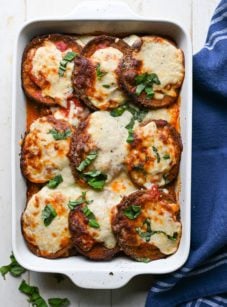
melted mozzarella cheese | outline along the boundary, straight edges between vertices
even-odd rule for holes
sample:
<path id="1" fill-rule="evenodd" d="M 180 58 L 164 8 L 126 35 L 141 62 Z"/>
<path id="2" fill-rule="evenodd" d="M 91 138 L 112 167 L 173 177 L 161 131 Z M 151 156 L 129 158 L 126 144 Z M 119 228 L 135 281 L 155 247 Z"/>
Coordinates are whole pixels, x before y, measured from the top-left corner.
<path id="1" fill-rule="evenodd" d="M 164 144 L 160 138 L 160 134 L 155 123 L 153 121 L 142 127 L 138 129 L 140 137 L 143 139 L 143 143 L 148 149 L 148 156 L 152 156 L 154 160 L 153 163 L 146 164 L 145 168 L 149 175 L 148 177 L 158 181 L 160 186 L 166 183 L 162 175 L 162 174 L 167 171 L 171 168 L 172 163 L 175 163 L 174 147 L 169 144 Z M 160 158 L 160 162 L 157 157 L 157 153 L 153 150 L 154 146 L 157 150 L 158 154 Z M 168 155 L 171 157 L 168 159 L 162 158 L 166 155 Z"/>
<path id="2" fill-rule="evenodd" d="M 168 122 L 172 121 L 171 120 L 171 115 L 168 109 L 164 108 L 159 108 L 161 109 L 157 109 L 149 111 L 144 118 L 143 122 L 145 122 L 151 120 L 160 120 L 158 119 L 166 120 Z"/>
<path id="3" fill-rule="evenodd" d="M 118 66 L 120 61 L 123 57 L 123 53 L 117 49 L 112 47 L 105 48 L 99 49 L 90 57 L 95 66 L 100 65 L 100 70 L 105 73 L 100 79 L 96 78 L 94 87 L 92 90 L 92 95 L 89 95 L 89 98 L 92 102 L 97 108 L 102 109 L 114 108 L 124 103 L 126 97 L 123 92 L 119 88 L 117 79 L 116 70 Z"/>
<path id="4" fill-rule="evenodd" d="M 32 60 L 32 73 L 37 79 L 41 79 L 45 78 L 49 83 L 42 85 L 42 96 L 49 96 L 55 99 L 58 104 L 65 107 L 67 102 L 67 98 L 72 94 L 73 90 L 71 78 L 74 64 L 72 62 L 68 62 L 64 76 L 59 76 L 58 72 L 60 64 L 63 58 L 71 49 L 67 49 L 66 51 L 62 52 L 51 42 L 45 42 L 45 45 L 37 49 L 34 56 Z"/>
<path id="5" fill-rule="evenodd" d="M 167 255 L 170 254 L 174 253 L 177 249 L 179 240 L 179 235 L 181 232 L 181 223 L 177 221 L 174 220 L 171 215 L 168 211 L 162 212 L 162 214 L 158 213 L 157 211 L 153 209 L 154 210 L 147 210 L 146 216 L 151 220 L 151 227 L 152 231 L 163 231 L 163 232 L 172 237 L 176 232 L 178 235 L 178 239 L 174 240 L 169 239 L 165 234 L 161 233 L 157 233 L 151 236 L 149 243 L 153 244 L 154 245 L 158 248 L 159 248 L 162 253 Z"/>
<path id="6" fill-rule="evenodd" d="M 92 236 L 99 242 L 104 243 L 105 246 L 110 249 L 114 248 L 116 245 L 116 239 L 112 231 L 111 222 L 111 209 L 115 206 L 120 202 L 121 198 L 120 196 L 108 190 L 103 190 L 101 193 L 90 191 L 87 192 L 87 198 L 94 201 L 89 205 L 89 209 L 93 212 L 100 227 L 99 229 L 96 229 L 89 227 L 89 231 Z"/>
<path id="7" fill-rule="evenodd" d="M 99 111 L 93 113 L 90 117 L 88 132 L 91 137 L 92 144 L 93 142 L 98 150 L 98 155 L 93 164 L 94 168 L 103 172 L 108 175 L 108 181 L 118 174 L 123 168 L 124 159 L 127 153 L 127 146 L 126 140 L 128 136 L 128 132 L 125 126 L 129 123 L 131 118 L 131 114 L 126 111 L 122 116 L 118 117 L 112 117 L 109 112 L 105 111 Z"/>
<path id="8" fill-rule="evenodd" d="M 29 134 L 26 137 L 24 146 L 25 152 L 25 157 L 27 164 L 27 169 L 26 171 L 29 175 L 29 179 L 35 182 L 45 182 L 49 180 L 58 174 L 62 170 L 69 165 L 69 161 L 67 156 L 69 149 L 70 143 L 69 139 L 55 141 L 53 137 L 49 131 L 54 128 L 47 120 L 45 117 L 39 119 L 32 123 Z"/>
<path id="9" fill-rule="evenodd" d="M 87 193 L 87 199 L 94 201 L 89 205 L 89 209 L 93 212 L 97 220 L 100 225 L 100 229 L 89 228 L 90 234 L 95 237 L 98 242 L 103 242 L 105 246 L 110 249 L 116 247 L 116 239 L 112 231 L 111 220 L 112 215 L 113 211 L 117 204 L 119 204 L 123 196 L 128 195 L 136 190 L 136 189 L 124 173 L 123 173 L 118 177 L 102 191 L 101 192 L 97 192 L 89 190 Z"/>
<path id="10" fill-rule="evenodd" d="M 74 193 L 70 192 L 70 193 L 66 190 L 62 191 L 58 190 L 51 190 L 46 187 L 44 187 L 30 199 L 25 210 L 23 214 L 23 230 L 26 238 L 28 242 L 38 247 L 40 251 L 43 256 L 47 256 L 55 253 L 64 248 L 70 247 L 70 238 L 71 238 L 68 227 L 68 213 L 69 215 L 68 203 L 71 198 L 74 199 L 80 195 L 80 191 L 73 189 Z M 42 217 L 42 212 L 46 205 L 50 204 L 56 211 L 57 215 L 52 221 L 49 226 L 45 226 Z"/>
<path id="11" fill-rule="evenodd" d="M 134 57 L 138 60 L 142 62 L 142 69 L 141 74 L 146 72 L 151 73 L 156 73 L 161 83 L 160 85 L 153 84 L 154 91 L 161 91 L 162 93 L 155 93 L 155 99 L 164 99 L 162 92 L 171 96 L 176 96 L 175 90 L 170 89 L 164 89 L 168 85 L 173 85 L 181 83 L 183 79 L 184 75 L 184 71 L 183 56 L 182 51 L 166 40 L 162 39 L 158 41 L 154 38 L 150 37 L 143 37 L 143 43 L 139 52 L 134 52 Z"/>
<path id="12" fill-rule="evenodd" d="M 124 41 L 130 46 L 132 46 L 138 42 L 142 41 L 141 40 L 139 36 L 133 34 L 131 35 L 130 35 L 126 37 L 123 38 Z"/>
<path id="13" fill-rule="evenodd" d="M 75 38 L 77 39 L 75 39 L 77 43 L 83 47 L 91 40 L 94 38 L 95 38 L 95 36 L 87 35 L 81 35 L 77 37 Z"/>

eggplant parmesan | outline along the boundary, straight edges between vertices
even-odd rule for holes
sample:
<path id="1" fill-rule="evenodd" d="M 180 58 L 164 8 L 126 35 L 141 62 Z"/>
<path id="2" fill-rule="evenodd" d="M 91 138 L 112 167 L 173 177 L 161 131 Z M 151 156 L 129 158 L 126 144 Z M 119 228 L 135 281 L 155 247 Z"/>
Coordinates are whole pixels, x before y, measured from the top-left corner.
<path id="1" fill-rule="evenodd" d="M 81 55 L 75 59 L 75 65 L 73 75 L 74 88 L 77 95 L 83 102 L 93 109 L 108 110 L 118 107 L 126 101 L 126 97 L 119 84 L 119 73 L 118 68 L 123 56 L 129 54 L 130 47 L 122 40 L 118 38 L 103 35 L 96 37 L 88 42 L 83 49 Z"/>
<path id="2" fill-rule="evenodd" d="M 73 92 L 72 79 L 72 73 L 74 65 L 73 60 L 81 52 L 81 48 L 69 35 L 52 34 L 50 35 L 46 35 L 35 38 L 29 43 L 24 52 L 22 62 L 22 83 L 24 91 L 28 97 L 37 102 L 49 105 L 58 105 L 66 107 L 68 99 L 72 97 Z"/>
<path id="3" fill-rule="evenodd" d="M 174 180 L 178 173 L 182 147 L 181 139 L 179 134 L 174 127 L 163 120 L 153 120 L 141 124 L 133 131 L 133 140 L 129 145 L 128 153 L 126 160 L 127 169 L 130 176 L 134 183 L 140 187 L 145 187 L 149 188 L 152 184 L 156 184 L 160 186 L 164 186 Z"/>
<path id="4" fill-rule="evenodd" d="M 152 260 L 163 258 L 174 253 L 177 250 L 181 236 L 180 209 L 178 203 L 167 194 L 160 191 L 157 186 L 153 186 L 151 190 L 143 190 L 135 192 L 128 196 L 123 198 L 121 202 L 117 207 L 117 212 L 113 218 L 112 222 L 113 230 L 116 235 L 119 246 L 125 253 L 137 261 L 148 262 Z"/>
<path id="5" fill-rule="evenodd" d="M 119 250 L 116 240 L 112 230 L 111 221 L 116 205 L 121 201 L 122 197 L 135 191 L 135 188 L 125 174 L 123 173 L 118 177 L 101 192 L 97 192 L 89 190 L 85 192 L 82 192 L 80 197 L 71 202 L 72 208 L 69 217 L 69 225 L 72 237 L 72 241 L 78 252 L 93 260 L 107 260 L 113 257 Z"/>
<path id="6" fill-rule="evenodd" d="M 89 116 L 86 121 L 81 123 L 77 130 L 73 133 L 69 156 L 72 170 L 78 183 L 86 184 L 86 173 L 93 171 L 98 171 L 107 176 L 106 181 L 110 181 L 121 172 L 124 167 L 124 160 L 127 153 L 127 145 L 126 140 L 128 136 L 128 130 L 125 128 L 130 121 L 132 115 L 127 111 L 120 117 L 112 117 L 108 111 L 96 111 Z"/>
<path id="7" fill-rule="evenodd" d="M 34 38 L 25 49 L 22 61 L 22 85 L 27 98 L 27 128 L 21 144 L 21 171 L 26 179 L 27 189 L 27 199 L 25 208 L 21 218 L 22 232 L 30 251 L 38 256 L 46 258 L 55 258 L 72 256 L 76 253 L 95 261 L 109 260 L 120 253 L 124 253 L 133 259 L 145 262 L 166 257 L 176 252 L 181 238 L 180 209 L 177 196 L 179 180 L 175 180 L 178 174 L 182 148 L 179 120 L 180 99 L 177 99 L 184 76 L 184 53 L 172 42 L 162 37 L 132 35 L 120 38 L 107 35 L 70 35 L 50 34 Z"/>
<path id="8" fill-rule="evenodd" d="M 72 248 L 70 231 L 69 233 L 68 220 L 69 210 L 68 205 L 70 198 L 67 191 L 55 190 L 51 190 L 45 187 L 41 190 L 32 196 L 28 203 L 26 208 L 22 216 L 22 231 L 27 244 L 31 251 L 38 256 L 49 258 L 65 257 L 70 255 L 70 249 Z"/>
<path id="9" fill-rule="evenodd" d="M 56 119 L 51 115 L 46 117 L 42 117 L 33 122 L 23 140 L 21 152 L 21 169 L 24 176 L 30 181 L 36 183 L 44 183 L 50 180 L 54 177 L 60 174 L 60 173 L 65 167 L 69 165 L 69 161 L 67 155 L 69 151 L 72 131 L 72 126 L 64 120 Z"/>
<path id="10" fill-rule="evenodd" d="M 140 38 L 140 41 L 137 40 L 134 44 L 134 49 L 130 55 L 126 55 L 123 60 L 121 66 L 121 81 L 123 84 L 125 89 L 132 98 L 138 103 L 148 107 L 154 108 L 165 107 L 176 101 L 184 78 L 184 56 L 182 50 L 176 47 L 174 43 L 161 37 L 155 36 L 145 36 Z"/>

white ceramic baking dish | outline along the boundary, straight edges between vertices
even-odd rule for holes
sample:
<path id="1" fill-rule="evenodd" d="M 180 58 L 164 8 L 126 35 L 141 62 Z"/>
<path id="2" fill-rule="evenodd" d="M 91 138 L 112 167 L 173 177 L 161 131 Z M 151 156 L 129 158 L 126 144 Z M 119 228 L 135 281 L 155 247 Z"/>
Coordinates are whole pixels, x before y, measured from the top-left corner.
<path id="1" fill-rule="evenodd" d="M 150 20 L 134 14 L 125 3 L 117 2 L 96 1 L 94 2 L 84 2 L 73 11 L 71 15 L 64 18 L 35 20 L 27 22 L 19 31 L 14 54 L 13 93 L 12 136 L 12 203 L 13 251 L 19 263 L 29 270 L 43 272 L 60 273 L 68 275 L 75 284 L 83 288 L 108 289 L 119 288 L 128 282 L 133 276 L 141 274 L 159 274 L 171 272 L 182 266 L 188 257 L 190 242 L 190 221 L 191 167 L 191 148 L 192 96 L 192 55 L 190 38 L 182 26 L 171 21 L 163 20 Z M 184 147 L 180 170 L 181 186 L 180 199 L 183 230 L 182 238 L 178 251 L 173 255 L 165 259 L 153 261 L 147 264 L 138 262 L 122 257 L 118 257 L 108 262 L 92 262 L 80 256 L 63 259 L 51 260 L 40 258 L 32 254 L 27 247 L 21 233 L 20 217 L 26 203 L 26 185 L 20 171 L 20 148 L 19 141 L 26 128 L 26 109 L 25 98 L 21 86 L 21 59 L 24 48 L 33 36 L 49 33 L 76 33 L 81 34 L 92 33 L 97 31 L 114 34 L 125 33 L 137 33 L 158 34 L 171 37 L 184 52 L 186 73 L 184 82 L 181 92 L 181 110 L 180 115 L 181 133 Z"/>

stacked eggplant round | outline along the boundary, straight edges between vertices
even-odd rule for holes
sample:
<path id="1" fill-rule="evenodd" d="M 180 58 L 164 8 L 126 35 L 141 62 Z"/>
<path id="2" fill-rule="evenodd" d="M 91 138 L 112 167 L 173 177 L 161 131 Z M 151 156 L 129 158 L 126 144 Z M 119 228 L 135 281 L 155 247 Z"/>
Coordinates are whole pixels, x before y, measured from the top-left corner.
<path id="1" fill-rule="evenodd" d="M 25 94 L 29 98 L 27 128 L 21 143 L 21 171 L 27 182 L 27 203 L 21 219 L 22 232 L 29 249 L 38 256 L 49 258 L 66 257 L 79 254 L 93 260 L 110 260 L 113 256 L 123 253 L 135 260 L 145 262 L 166 257 L 177 251 L 181 237 L 180 207 L 175 193 L 181 157 L 182 145 L 179 129 L 179 108 L 178 97 L 184 77 L 184 53 L 170 40 L 156 36 L 132 36 L 124 38 L 102 35 L 91 37 L 87 40 L 82 37 L 58 34 L 51 34 L 34 38 L 25 49 L 22 60 L 22 84 Z"/>

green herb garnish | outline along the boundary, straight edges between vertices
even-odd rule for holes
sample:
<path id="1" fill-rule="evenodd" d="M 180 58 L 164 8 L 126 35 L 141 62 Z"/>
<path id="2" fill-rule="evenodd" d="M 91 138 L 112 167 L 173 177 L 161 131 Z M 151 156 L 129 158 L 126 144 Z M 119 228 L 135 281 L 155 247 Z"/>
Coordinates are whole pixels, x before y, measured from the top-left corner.
<path id="1" fill-rule="evenodd" d="M 19 288 L 20 291 L 28 297 L 28 302 L 34 307 L 48 307 L 48 305 L 44 299 L 41 296 L 38 288 L 34 286 L 29 286 L 31 285 L 27 284 L 25 280 L 23 280 L 20 285 Z M 65 307 L 69 306 L 70 302 L 67 298 L 62 298 L 64 299 L 58 298 L 49 298 L 48 301 L 50 307 Z"/>
<path id="2" fill-rule="evenodd" d="M 64 76 L 64 72 L 65 74 L 67 64 L 73 60 L 77 55 L 78 57 L 78 53 L 72 51 L 70 52 L 69 52 L 65 55 L 60 63 L 59 69 L 58 72 L 59 76 Z"/>
<path id="3" fill-rule="evenodd" d="M 89 185 L 93 188 L 97 190 L 102 190 L 104 186 L 107 179 L 107 175 L 103 173 L 100 171 L 94 170 L 89 172 L 83 173 L 82 177 L 88 184 Z"/>
<path id="4" fill-rule="evenodd" d="M 114 117 L 118 117 L 122 115 L 125 111 L 126 109 L 127 111 L 127 104 L 124 104 L 120 106 L 112 110 L 111 109 L 110 115 Z"/>
<path id="5" fill-rule="evenodd" d="M 47 186 L 49 187 L 47 188 L 54 189 L 62 182 L 63 182 L 63 178 L 62 175 L 58 175 L 56 176 L 48 182 Z"/>
<path id="6" fill-rule="evenodd" d="M 135 77 L 136 89 L 136 95 L 138 96 L 144 91 L 145 91 L 147 98 L 153 98 L 154 94 L 153 85 L 156 84 L 158 85 L 161 84 L 157 74 L 153 73 L 151 74 L 147 73 L 143 73 L 143 74 L 138 75 Z"/>
<path id="7" fill-rule="evenodd" d="M 62 298 L 50 298 L 49 300 L 48 298 L 48 302 L 50 306 L 51 307 L 66 307 L 70 305 L 70 301 L 66 298 L 60 299 Z"/>
<path id="8" fill-rule="evenodd" d="M 65 131 L 59 131 L 56 129 L 53 129 L 49 130 L 49 133 L 51 133 L 54 139 L 57 140 L 64 140 L 68 138 L 70 136 L 71 136 L 72 133 L 70 129 L 66 129 Z"/>
<path id="9" fill-rule="evenodd" d="M 55 210 L 52 206 L 53 205 L 48 204 L 48 206 L 47 204 L 43 210 L 42 209 L 42 214 L 41 216 L 45 226 L 46 226 L 46 227 L 50 225 L 53 220 L 57 215 L 56 211 Z"/>
<path id="10" fill-rule="evenodd" d="M 39 291 L 39 290 L 37 287 L 31 286 L 28 284 L 27 284 L 25 280 L 23 280 L 20 285 L 19 288 L 19 290 L 27 296 L 28 296 L 29 300 L 27 301 L 29 302 L 35 307 L 48 307 L 48 306 L 44 299 L 40 296 Z"/>
<path id="11" fill-rule="evenodd" d="M 133 116 L 133 119 L 138 121 L 141 122 L 143 122 L 142 121 L 148 112 L 148 110 L 144 108 L 141 108 L 141 109 L 136 106 L 131 104 L 126 103 L 114 109 L 110 112 L 111 116 L 116 117 L 121 116 L 126 110 L 130 112 Z"/>
<path id="12" fill-rule="evenodd" d="M 157 163 L 161 162 L 160 161 L 160 156 L 158 151 L 156 147 L 154 146 L 152 146 L 152 149 L 154 153 L 155 154 L 157 159 Z"/>
<path id="13" fill-rule="evenodd" d="M 178 234 L 175 232 L 172 237 L 165 232 L 160 230 L 156 231 L 153 231 L 151 228 L 151 223 L 150 219 L 147 218 L 143 223 L 142 228 L 146 227 L 146 231 L 141 231 L 143 230 L 139 227 L 136 228 L 136 231 L 139 235 L 142 238 L 147 242 L 149 242 L 152 235 L 157 234 L 163 234 L 170 240 L 176 241 Z"/>
<path id="14" fill-rule="evenodd" d="M 109 89 L 110 87 L 110 85 L 108 84 L 103 84 L 102 86 L 105 88 Z"/>
<path id="15" fill-rule="evenodd" d="M 78 171 L 81 172 L 89 165 L 93 162 L 92 161 L 96 159 L 97 157 L 97 152 L 95 151 L 93 151 L 89 153 L 85 159 L 86 160 L 83 160 L 77 168 Z"/>
<path id="16" fill-rule="evenodd" d="M 130 206 L 123 211 L 123 214 L 128 218 L 132 220 L 137 218 L 140 215 L 141 211 L 141 206 L 139 205 L 132 205 Z"/>
<path id="17" fill-rule="evenodd" d="M 132 115 L 132 117 L 128 125 L 125 127 L 128 131 L 128 137 L 126 141 L 131 144 L 134 140 L 134 136 L 133 129 L 136 119 L 138 122 L 142 122 L 148 111 L 147 109 L 140 109 L 137 107 L 131 104 L 126 103 L 126 104 L 119 106 L 119 107 L 114 109 L 110 112 L 111 116 L 116 117 L 121 116 L 126 110 L 130 112 Z"/>
<path id="18" fill-rule="evenodd" d="M 88 221 L 88 225 L 93 228 L 100 228 L 100 226 L 96 219 L 96 218 L 93 212 L 89 209 L 87 205 L 82 209 L 82 210 L 85 216 L 87 217 Z"/>
<path id="19" fill-rule="evenodd" d="M 26 273 L 26 269 L 21 266 L 17 261 L 13 254 L 11 254 L 10 258 L 11 262 L 10 264 L 0 267 L 0 272 L 4 279 L 5 279 L 5 275 L 8 273 L 10 273 L 13 277 L 17 277 L 21 276 L 25 271 Z"/>
<path id="20" fill-rule="evenodd" d="M 100 63 L 98 63 L 96 69 L 96 73 L 98 80 L 101 80 L 103 77 L 104 76 L 108 73 L 106 72 L 101 70 L 101 66 Z"/>
<path id="21" fill-rule="evenodd" d="M 132 117 L 128 125 L 125 126 L 125 127 L 128 131 L 128 136 L 126 142 L 128 143 L 132 143 L 134 140 L 134 134 L 133 130 L 135 123 L 135 121 L 133 117 Z"/>
<path id="22" fill-rule="evenodd" d="M 165 154 L 163 157 L 164 160 L 170 159 L 170 155 L 169 154 Z"/>
<path id="23" fill-rule="evenodd" d="M 72 201 L 69 201 L 68 206 L 70 210 L 74 210 L 76 206 L 77 208 L 77 206 L 82 204 L 84 203 L 89 204 L 94 201 L 90 200 L 92 201 L 88 201 L 86 198 L 86 192 L 82 192 L 81 196 L 76 200 Z"/>

